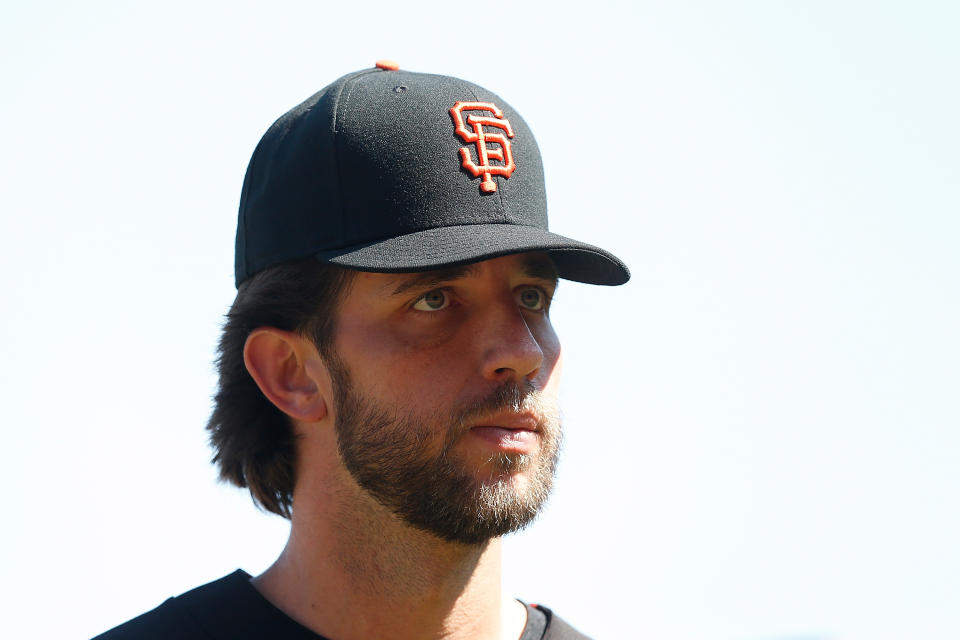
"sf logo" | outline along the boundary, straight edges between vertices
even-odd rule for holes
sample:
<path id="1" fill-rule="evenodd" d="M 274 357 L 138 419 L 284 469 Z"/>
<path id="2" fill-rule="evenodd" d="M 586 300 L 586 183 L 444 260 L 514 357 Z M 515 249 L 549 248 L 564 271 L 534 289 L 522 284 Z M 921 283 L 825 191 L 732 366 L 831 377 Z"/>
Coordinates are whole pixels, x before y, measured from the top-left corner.
<path id="1" fill-rule="evenodd" d="M 487 193 L 497 192 L 497 185 L 491 177 L 497 175 L 509 178 L 515 168 L 509 139 L 515 136 L 508 120 L 504 119 L 502 111 L 493 103 L 481 102 L 458 102 L 449 110 L 454 122 L 456 134 L 465 142 L 472 144 L 475 148 L 477 161 L 473 159 L 470 145 L 459 149 L 462 165 L 474 178 L 482 176 L 480 191 Z M 482 114 L 468 114 L 464 122 L 464 111 L 485 112 Z M 504 132 L 489 131 L 490 128 Z M 491 164 L 494 160 L 499 164 Z"/>

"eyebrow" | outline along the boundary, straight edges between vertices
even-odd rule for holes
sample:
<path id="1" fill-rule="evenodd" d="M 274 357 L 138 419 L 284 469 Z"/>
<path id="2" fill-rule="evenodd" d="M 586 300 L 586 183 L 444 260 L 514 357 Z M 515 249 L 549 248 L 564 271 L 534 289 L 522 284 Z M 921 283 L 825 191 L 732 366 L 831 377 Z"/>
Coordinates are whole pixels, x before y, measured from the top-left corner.
<path id="1" fill-rule="evenodd" d="M 556 266 L 551 258 L 545 255 L 529 255 L 524 257 L 521 266 L 525 276 L 536 278 L 548 281 L 555 285 L 559 279 L 559 275 Z"/>
<path id="2" fill-rule="evenodd" d="M 410 275 L 393 290 L 392 295 L 399 295 L 412 289 L 431 288 L 444 283 L 474 275 L 479 269 L 476 263 L 428 271 L 422 273 Z"/>
<path id="3" fill-rule="evenodd" d="M 392 295 L 397 296 L 414 289 L 430 289 L 452 281 L 476 275 L 479 270 L 478 262 L 451 267 L 438 269 L 416 274 L 411 274 L 392 291 Z M 539 255 L 525 256 L 521 263 L 521 268 L 523 275 L 547 281 L 555 284 L 558 279 L 558 273 L 553 261 L 547 257 Z"/>

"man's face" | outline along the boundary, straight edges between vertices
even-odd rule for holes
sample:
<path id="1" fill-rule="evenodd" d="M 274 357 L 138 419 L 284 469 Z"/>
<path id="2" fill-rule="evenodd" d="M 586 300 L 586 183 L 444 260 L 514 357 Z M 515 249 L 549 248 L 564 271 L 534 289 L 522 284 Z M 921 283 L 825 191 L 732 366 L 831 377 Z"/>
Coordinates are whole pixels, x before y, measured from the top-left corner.
<path id="1" fill-rule="evenodd" d="M 532 520 L 549 494 L 561 439 L 556 399 L 560 346 L 547 315 L 556 284 L 555 268 L 546 256 L 521 253 L 461 267 L 417 274 L 358 274 L 339 307 L 334 353 L 328 360 L 335 396 L 335 423 L 342 461 L 360 486 L 410 524 L 448 540 L 474 545 L 524 526 Z"/>

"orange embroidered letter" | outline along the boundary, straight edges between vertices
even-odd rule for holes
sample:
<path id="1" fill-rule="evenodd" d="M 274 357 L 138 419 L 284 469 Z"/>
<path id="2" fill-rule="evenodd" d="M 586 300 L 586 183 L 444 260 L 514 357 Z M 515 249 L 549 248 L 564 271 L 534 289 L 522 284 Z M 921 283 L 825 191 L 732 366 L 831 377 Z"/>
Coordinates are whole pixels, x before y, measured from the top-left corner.
<path id="1" fill-rule="evenodd" d="M 458 102 L 449 110 L 455 125 L 456 134 L 464 141 L 475 145 L 478 161 L 474 163 L 469 146 L 459 148 L 462 165 L 473 177 L 484 176 L 479 189 L 487 193 L 497 192 L 497 186 L 491 176 L 497 175 L 509 178 L 515 168 L 509 138 L 513 138 L 514 134 L 508 120 L 504 119 L 502 111 L 492 103 L 482 102 Z M 476 111 L 492 113 L 493 117 L 486 115 L 468 114 L 465 124 L 462 111 Z M 502 130 L 504 134 L 487 131 L 483 127 L 490 127 Z M 501 164 L 492 165 L 490 161 L 497 161 Z M 492 148 L 488 144 L 500 145 Z"/>

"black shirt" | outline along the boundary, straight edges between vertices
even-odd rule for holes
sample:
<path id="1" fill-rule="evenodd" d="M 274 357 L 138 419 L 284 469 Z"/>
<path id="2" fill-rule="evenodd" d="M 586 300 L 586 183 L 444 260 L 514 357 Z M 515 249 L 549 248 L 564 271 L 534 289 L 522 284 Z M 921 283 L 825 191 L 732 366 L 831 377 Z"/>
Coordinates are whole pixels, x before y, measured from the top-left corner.
<path id="1" fill-rule="evenodd" d="M 249 575 L 240 569 L 231 574 L 166 601 L 158 607 L 98 636 L 92 640 L 258 640 L 266 638 L 273 640 L 327 640 L 293 620 L 264 598 L 251 584 Z M 545 607 L 526 605 L 528 614 L 526 626 L 520 640 L 568 640 L 589 639 L 572 628 Z"/>

